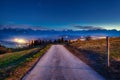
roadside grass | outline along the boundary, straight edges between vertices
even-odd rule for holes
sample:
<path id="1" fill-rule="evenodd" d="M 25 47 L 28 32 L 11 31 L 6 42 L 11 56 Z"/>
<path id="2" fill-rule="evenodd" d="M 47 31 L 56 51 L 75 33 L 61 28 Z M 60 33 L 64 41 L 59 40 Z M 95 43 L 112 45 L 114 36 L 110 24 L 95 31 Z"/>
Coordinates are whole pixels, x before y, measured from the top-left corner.
<path id="1" fill-rule="evenodd" d="M 105 39 L 97 40 L 81 41 L 74 42 L 69 44 L 67 47 L 67 48 L 82 60 L 84 61 L 94 69 L 102 75 L 108 80 L 119 80 L 120 78 L 120 37 L 116 37 L 118 38 L 110 38 L 110 58 L 111 66 L 108 68 L 106 65 L 107 60 L 106 49 L 106 41 Z"/>
<path id="2" fill-rule="evenodd" d="M 24 75 L 31 69 L 33 68 L 33 67 L 37 62 L 43 55 L 50 47 L 52 45 L 47 45 L 47 46 L 38 51 L 33 54 L 32 54 L 29 56 L 25 58 L 24 57 L 24 61 L 20 61 L 22 62 L 14 68 L 15 69 L 10 70 L 9 77 L 8 75 L 5 79 L 4 77 L 4 80 L 21 80 Z"/>
<path id="3" fill-rule="evenodd" d="M 35 49 L 26 50 L 18 52 L 10 53 L 3 54 L 0 58 L 0 68 L 6 67 L 13 64 L 10 63 L 12 63 L 15 61 L 16 63 L 16 60 L 17 60 L 25 55 L 26 55 L 36 50 L 37 50 L 37 48 L 33 48 Z M 14 63 L 14 64 L 15 64 L 15 63 Z"/>
<path id="4" fill-rule="evenodd" d="M 80 41 L 72 43 L 70 45 L 79 49 L 84 50 L 92 51 L 97 53 L 101 55 L 106 55 L 106 40 L 104 39 L 100 39 L 102 40 L 96 40 L 84 41 Z M 110 52 L 111 58 L 113 58 L 117 60 L 119 60 L 120 58 L 120 38 L 110 38 Z"/>
<path id="5" fill-rule="evenodd" d="M 12 71 L 12 69 L 13 69 L 17 66 L 23 62 L 24 62 L 24 59 L 28 57 L 32 54 L 39 50 L 38 48 L 33 48 L 33 49 L 21 51 L 20 52 L 8 53 L 4 54 L 0 56 L 0 80 L 2 80 L 8 76 L 9 76 L 10 71 Z"/>
<path id="6" fill-rule="evenodd" d="M 118 61 L 120 61 L 120 38 L 112 38 L 110 41 L 110 51 L 111 57 Z"/>

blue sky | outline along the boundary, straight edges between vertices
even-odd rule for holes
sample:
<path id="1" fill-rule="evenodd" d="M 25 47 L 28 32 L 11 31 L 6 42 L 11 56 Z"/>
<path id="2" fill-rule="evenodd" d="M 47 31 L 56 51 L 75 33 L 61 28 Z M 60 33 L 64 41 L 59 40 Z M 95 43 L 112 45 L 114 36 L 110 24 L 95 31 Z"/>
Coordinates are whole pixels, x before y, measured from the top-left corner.
<path id="1" fill-rule="evenodd" d="M 108 29 L 116 29 L 120 30 L 120 0 L 0 0 L 0 24 L 10 24 L 21 25 L 40 26 L 47 28 L 54 29 L 72 29 L 77 30 L 77 28 L 73 26 L 81 25 L 79 26 L 96 26 Z"/>

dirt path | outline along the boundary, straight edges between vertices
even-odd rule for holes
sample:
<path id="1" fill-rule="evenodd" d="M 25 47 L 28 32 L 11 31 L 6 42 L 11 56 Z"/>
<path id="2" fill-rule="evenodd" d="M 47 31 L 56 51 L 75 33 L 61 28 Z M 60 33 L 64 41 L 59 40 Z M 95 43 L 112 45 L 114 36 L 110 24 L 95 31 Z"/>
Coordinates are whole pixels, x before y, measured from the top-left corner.
<path id="1" fill-rule="evenodd" d="M 83 62 L 69 52 L 64 46 L 60 45 L 53 45 L 48 51 L 40 60 L 32 70 L 27 74 L 26 74 L 22 80 L 105 80 L 104 78 L 97 73 L 91 68 Z"/>

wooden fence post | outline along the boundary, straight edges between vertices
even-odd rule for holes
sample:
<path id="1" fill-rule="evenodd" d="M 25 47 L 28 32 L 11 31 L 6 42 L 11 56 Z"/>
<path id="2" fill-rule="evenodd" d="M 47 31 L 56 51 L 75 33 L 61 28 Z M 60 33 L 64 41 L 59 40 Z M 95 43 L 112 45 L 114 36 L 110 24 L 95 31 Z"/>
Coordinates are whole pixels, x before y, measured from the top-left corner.
<path id="1" fill-rule="evenodd" d="M 107 58 L 107 67 L 110 67 L 110 48 L 109 37 L 107 35 L 106 40 L 106 46 Z"/>

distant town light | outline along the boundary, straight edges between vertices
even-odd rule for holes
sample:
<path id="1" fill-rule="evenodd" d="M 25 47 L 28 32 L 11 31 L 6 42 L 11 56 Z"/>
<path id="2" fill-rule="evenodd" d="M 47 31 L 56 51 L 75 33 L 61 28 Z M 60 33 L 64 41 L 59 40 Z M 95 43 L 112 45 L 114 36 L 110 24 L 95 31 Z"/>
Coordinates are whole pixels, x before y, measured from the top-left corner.
<path id="1" fill-rule="evenodd" d="M 13 41 L 20 44 L 24 44 L 27 43 L 27 40 L 20 38 L 17 38 L 13 39 Z"/>

